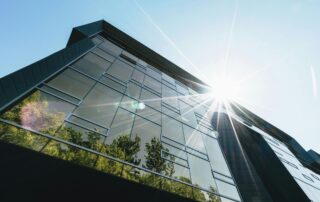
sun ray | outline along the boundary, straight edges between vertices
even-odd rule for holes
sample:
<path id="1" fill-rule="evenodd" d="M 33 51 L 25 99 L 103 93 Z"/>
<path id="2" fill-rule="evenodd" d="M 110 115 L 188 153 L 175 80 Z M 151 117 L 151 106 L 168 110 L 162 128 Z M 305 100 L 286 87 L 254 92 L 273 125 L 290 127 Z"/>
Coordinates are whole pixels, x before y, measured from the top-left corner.
<path id="1" fill-rule="evenodd" d="M 232 110 L 227 102 L 225 103 L 224 103 L 226 108 L 227 116 L 230 122 L 231 126 L 231 127 L 235 135 L 236 139 L 237 142 L 240 149 L 240 151 L 243 157 L 244 157 L 244 161 L 248 168 L 250 168 L 248 161 L 244 152 L 244 149 L 243 149 L 239 139 L 238 134 L 235 127 L 233 123 L 233 121 L 231 117 L 231 112 L 229 111 L 233 111 Z M 250 177 L 255 184 L 255 182 L 254 178 L 251 172 L 249 172 L 250 176 Z"/>
<path id="2" fill-rule="evenodd" d="M 312 81 L 313 93 L 313 95 L 316 99 L 317 95 L 317 82 L 315 72 L 313 68 L 313 66 L 310 66 L 311 75 Z"/>
<path id="3" fill-rule="evenodd" d="M 188 58 L 175 43 L 160 27 L 153 19 L 145 10 L 137 0 L 134 0 L 134 2 L 138 8 L 141 12 L 146 18 L 159 32 L 167 41 L 178 53 L 182 58 L 186 60 L 191 67 L 202 77 L 207 79 L 206 75 Z"/>
<path id="4" fill-rule="evenodd" d="M 235 26 L 238 13 L 238 0 L 236 0 L 235 7 L 233 15 L 230 29 L 228 38 L 227 47 L 224 59 L 222 74 L 224 76 L 226 76 L 226 72 L 229 60 L 229 58 L 231 46 L 232 41 L 233 37 L 234 28 Z"/>

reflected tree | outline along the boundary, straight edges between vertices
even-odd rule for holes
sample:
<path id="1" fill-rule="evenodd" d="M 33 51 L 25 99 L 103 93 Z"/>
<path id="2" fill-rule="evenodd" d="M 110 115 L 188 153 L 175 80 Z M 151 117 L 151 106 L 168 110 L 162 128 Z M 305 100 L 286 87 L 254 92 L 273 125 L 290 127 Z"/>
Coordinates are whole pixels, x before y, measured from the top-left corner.
<path id="1" fill-rule="evenodd" d="M 174 193 L 178 194 L 185 197 L 195 199 L 199 201 L 205 201 L 216 202 L 220 201 L 219 197 L 213 194 L 215 191 L 213 187 L 209 188 L 212 193 L 205 193 L 199 189 L 190 187 L 189 184 L 193 184 L 189 178 L 176 176 L 174 165 L 175 157 L 169 154 L 169 152 L 162 144 L 160 140 L 156 138 L 151 139 L 145 146 L 145 160 L 143 168 L 171 177 L 175 174 L 175 177 L 186 184 L 162 177 L 116 161 L 110 158 L 99 156 L 93 153 L 68 144 L 66 144 L 37 135 L 27 130 L 21 129 L 11 125 L 0 123 L 0 139 L 4 141 L 8 142 L 42 152 L 49 155 L 85 166 L 92 167 L 101 171 L 115 175 Z M 0 115 L 0 118 L 14 122 L 22 126 L 44 133 L 51 134 L 66 141 L 122 160 L 134 165 L 141 165 L 141 160 L 137 155 L 140 150 L 141 140 L 137 134 L 135 139 L 131 139 L 128 134 L 123 134 L 116 139 L 109 145 L 104 144 L 99 133 L 90 131 L 77 131 L 73 128 L 62 125 L 65 116 L 64 112 L 58 112 L 49 110 L 49 102 L 42 98 L 40 92 L 36 91 L 28 97 L 4 113 Z M 56 133 L 57 128 L 61 128 Z M 160 155 L 163 151 L 163 156 Z"/>
<path id="2" fill-rule="evenodd" d="M 165 174 L 171 177 L 175 171 L 174 172 L 174 167 L 172 162 L 168 161 L 161 156 L 161 152 L 164 151 L 165 155 L 168 155 L 169 150 L 165 148 L 162 144 L 160 140 L 154 137 L 151 141 L 150 143 L 146 143 L 146 161 L 144 167 L 150 170 L 154 171 L 158 173 Z M 170 160 L 174 160 L 174 156 L 170 155 Z"/>

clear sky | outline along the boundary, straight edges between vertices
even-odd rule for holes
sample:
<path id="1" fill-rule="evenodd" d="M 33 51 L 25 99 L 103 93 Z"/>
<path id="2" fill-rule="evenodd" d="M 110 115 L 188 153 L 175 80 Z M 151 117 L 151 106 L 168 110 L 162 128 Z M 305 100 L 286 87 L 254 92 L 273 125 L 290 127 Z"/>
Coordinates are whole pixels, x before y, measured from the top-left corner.
<path id="1" fill-rule="evenodd" d="M 237 81 L 243 80 L 236 95 L 242 105 L 292 136 L 307 149 L 313 149 L 320 153 L 320 11 L 320 0 L 272 0 L 264 1 L 242 0 L 227 0 L 223 1 L 211 0 L 164 0 L 160 1 L 142 0 L 133 1 L 127 0 L 102 1 L 84 0 L 79 1 L 65 0 L 48 1 L 42 0 L 16 1 L 9 0 L 0 0 L 0 77 L 4 76 L 64 48 L 73 27 L 102 19 L 107 21 L 188 71 L 205 80 L 212 81 L 224 72 L 231 78 Z"/>

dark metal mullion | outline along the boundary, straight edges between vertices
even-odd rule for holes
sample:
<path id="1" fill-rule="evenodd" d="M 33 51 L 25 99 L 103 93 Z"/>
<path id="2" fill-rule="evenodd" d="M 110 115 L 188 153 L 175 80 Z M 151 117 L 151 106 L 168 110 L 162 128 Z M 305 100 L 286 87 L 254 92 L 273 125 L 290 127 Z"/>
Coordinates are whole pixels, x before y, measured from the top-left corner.
<path id="1" fill-rule="evenodd" d="M 191 155 L 198 158 L 203 160 L 209 163 L 211 162 L 209 160 L 199 156 L 198 155 L 187 151 L 187 154 Z"/>
<path id="2" fill-rule="evenodd" d="M 85 118 L 73 113 L 69 114 L 72 116 L 78 117 L 76 118 L 82 119 L 82 120 L 97 126 L 103 128 L 107 130 L 109 130 L 109 128 L 101 125 L 97 123 L 91 121 Z"/>
<path id="3" fill-rule="evenodd" d="M 143 85 L 143 87 L 152 93 L 160 97 L 161 98 L 162 98 L 161 95 L 161 93 L 159 93 L 152 89 L 146 85 Z"/>
<path id="4" fill-rule="evenodd" d="M 200 151 L 189 146 L 185 146 L 188 148 L 192 150 L 197 152 L 206 156 L 209 156 L 205 153 Z"/>
<path id="5" fill-rule="evenodd" d="M 101 55 L 92 51 L 94 51 L 94 49 L 89 52 L 100 58 L 108 62 L 112 63 L 115 61 L 111 61 Z M 99 47 L 98 45 L 96 48 L 97 50 L 97 48 L 101 50 L 112 57 L 116 58 L 116 57 L 108 53 L 100 48 Z"/>
<path id="6" fill-rule="evenodd" d="M 217 177 L 213 176 L 214 179 L 217 180 L 221 181 L 230 185 L 234 186 L 236 188 L 235 184 L 231 183 L 219 178 L 220 177 Z M 240 195 L 239 192 L 238 194 Z M 217 187 L 218 187 L 218 186 L 217 185 Z"/>
<path id="7" fill-rule="evenodd" d="M 183 124 L 182 121 L 170 114 L 165 112 L 160 112 L 163 114 L 171 118 L 172 119 L 173 119 L 177 121 L 181 124 Z M 171 110 L 173 112 L 179 116 L 181 116 L 181 115 Z M 163 106 L 161 107 L 165 107 L 167 106 Z M 171 109 L 166 108 L 169 110 Z"/>
<path id="8" fill-rule="evenodd" d="M 203 152 L 199 151 L 196 149 L 192 148 L 188 146 L 186 146 L 187 148 L 201 154 L 208 157 L 208 155 Z M 186 151 L 188 152 L 187 149 Z"/>
<path id="9" fill-rule="evenodd" d="M 178 93 L 176 89 L 173 88 L 173 87 L 174 86 L 177 87 L 175 85 L 170 83 L 164 79 L 162 77 L 161 83 L 167 87 L 168 87 Z M 172 87 L 171 84 L 172 85 L 174 85 Z M 163 83 L 163 81 L 164 81 L 164 82 Z M 168 84 L 169 84 L 169 85 L 168 86 Z"/>
<path id="10" fill-rule="evenodd" d="M 97 79 L 90 76 L 85 73 L 82 72 L 78 70 L 71 66 L 69 67 L 73 70 L 74 70 L 79 73 L 85 76 L 86 76 L 91 79 L 95 81 L 97 81 L 95 82 L 103 85 L 116 91 L 122 94 L 123 94 L 123 92 L 119 90 L 114 88 L 114 87 L 108 85 L 102 82 Z M 105 74 L 105 72 L 101 75 L 104 76 L 103 74 Z M 99 80 L 100 78 L 101 78 L 100 76 Z"/>
<path id="11" fill-rule="evenodd" d="M 79 106 L 79 102 L 77 105 L 77 103 L 73 103 L 73 102 L 59 96 L 54 94 L 55 93 L 52 93 L 38 87 L 34 88 L 36 89 L 50 95 L 55 97 L 61 100 L 69 103 L 70 104 L 77 106 Z"/>
<path id="12" fill-rule="evenodd" d="M 67 119 L 64 120 L 64 121 L 70 124 L 72 124 L 79 127 L 92 132 L 97 133 L 102 136 L 105 137 L 107 136 L 99 132 L 93 130 L 87 127 L 74 122 Z"/>
<path id="13" fill-rule="evenodd" d="M 70 94 L 59 89 L 50 85 L 47 83 L 41 83 L 45 86 L 51 88 L 54 90 L 55 90 L 61 93 L 76 99 L 79 100 L 79 103 L 82 99 Z"/>
<path id="14" fill-rule="evenodd" d="M 214 170 L 211 171 L 215 173 L 216 173 L 225 177 L 232 179 L 233 181 L 235 180 L 231 177 L 226 175 Z"/>
<path id="15" fill-rule="evenodd" d="M 166 161 L 169 161 L 170 162 L 178 165 L 183 167 L 187 169 L 190 169 L 188 166 L 184 165 L 181 164 L 172 160 L 165 158 L 167 157 L 162 156 L 160 157 Z"/>
<path id="16" fill-rule="evenodd" d="M 186 148 L 186 145 L 172 139 L 168 137 L 164 136 L 163 135 L 164 138 L 169 140 L 182 146 L 185 148 Z M 180 148 L 180 150 L 181 150 L 181 149 Z"/>
<path id="17" fill-rule="evenodd" d="M 161 151 L 173 156 L 182 160 L 187 161 L 187 160 L 183 158 L 169 152 L 162 149 Z"/>
<path id="18" fill-rule="evenodd" d="M 149 121 L 161 127 L 161 124 L 154 122 L 156 121 L 150 120 L 150 119 L 145 117 L 141 115 L 136 112 L 133 112 L 121 106 L 118 107 L 133 114 L 147 120 L 148 121 Z"/>
<path id="19" fill-rule="evenodd" d="M 180 111 L 174 108 L 175 108 L 165 102 L 162 102 L 162 105 L 164 105 L 164 107 L 166 107 L 168 109 L 174 112 L 177 114 L 180 115 L 180 113 L 178 112 L 177 111 Z M 177 111 L 176 110 L 177 110 Z"/>
<path id="20" fill-rule="evenodd" d="M 112 75 L 108 74 L 109 73 L 104 73 L 102 76 L 115 82 L 123 86 L 123 87 L 127 87 L 127 83 L 121 81 Z"/>

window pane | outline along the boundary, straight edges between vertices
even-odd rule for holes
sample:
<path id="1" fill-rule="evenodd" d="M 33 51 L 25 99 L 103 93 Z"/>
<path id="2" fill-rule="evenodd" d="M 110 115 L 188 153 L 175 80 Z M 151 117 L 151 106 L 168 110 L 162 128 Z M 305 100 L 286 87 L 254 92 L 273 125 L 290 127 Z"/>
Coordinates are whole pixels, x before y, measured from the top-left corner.
<path id="1" fill-rule="evenodd" d="M 197 127 L 197 122 L 196 118 L 194 114 L 194 112 L 191 106 L 188 105 L 181 101 L 180 102 L 179 101 L 180 105 L 180 106 L 182 121 L 187 124 L 194 127 Z"/>
<path id="2" fill-rule="evenodd" d="M 221 181 L 220 180 L 216 180 L 216 183 L 218 187 L 218 192 L 223 195 L 228 196 L 231 198 L 235 199 L 240 201 L 241 200 L 237 190 L 235 186 L 229 184 Z"/>
<path id="3" fill-rule="evenodd" d="M 85 99 L 84 101 L 74 113 L 89 120 L 104 126 L 109 127 L 119 104 L 122 96 L 123 95 L 101 84 L 97 84 L 91 91 Z"/>
<path id="4" fill-rule="evenodd" d="M 161 83 L 154 79 L 148 76 L 145 76 L 144 85 L 148 87 L 150 89 L 160 94 L 161 94 Z"/>
<path id="5" fill-rule="evenodd" d="M 83 126 L 97 132 L 102 134 L 107 135 L 107 131 L 108 131 L 107 129 L 98 125 L 92 123 L 86 120 L 85 120 L 82 118 L 72 115 L 68 118 L 68 122 L 69 121 L 76 124 Z"/>
<path id="6" fill-rule="evenodd" d="M 103 42 L 102 39 L 101 39 L 97 37 L 91 39 L 94 44 L 99 44 Z"/>
<path id="7" fill-rule="evenodd" d="M 27 130 L 21 129 L 17 127 L 8 124 L 2 123 L 0 121 L 0 140 L 3 141 L 13 144 L 37 151 L 41 150 L 43 147 L 48 141 L 48 139 L 46 138 L 33 133 Z"/>
<path id="8" fill-rule="evenodd" d="M 64 92 L 79 98 L 83 98 L 95 82 L 87 77 L 82 75 L 79 73 L 73 70 L 69 69 L 67 69 L 56 77 L 48 82 L 48 86 L 49 85 L 58 89 Z"/>
<path id="9" fill-rule="evenodd" d="M 100 46 L 99 44 L 99 48 L 100 48 L 106 52 L 114 56 L 119 56 L 122 50 L 122 49 L 115 45 L 109 41 L 105 40 Z"/>
<path id="10" fill-rule="evenodd" d="M 230 182 L 228 183 L 234 184 L 234 183 L 233 179 L 230 178 L 220 174 L 214 172 L 213 175 L 214 173 L 214 177 L 223 181 Z"/>
<path id="11" fill-rule="evenodd" d="M 137 85 L 131 82 L 129 82 L 126 90 L 126 94 L 136 99 L 139 99 L 141 90 L 141 89 L 142 88 Z"/>
<path id="12" fill-rule="evenodd" d="M 167 161 L 167 165 L 169 172 L 165 173 L 165 174 L 170 176 L 171 177 L 181 180 L 185 182 L 190 182 L 190 172 L 188 168 L 178 165 L 178 164 Z"/>
<path id="13" fill-rule="evenodd" d="M 119 83 L 108 77 L 102 76 L 104 77 L 101 77 L 100 81 L 105 84 L 121 92 L 124 92 L 126 88 L 125 86 Z"/>
<path id="14" fill-rule="evenodd" d="M 88 74 L 88 75 L 93 77 L 97 79 L 103 74 L 110 65 L 111 63 L 108 61 L 92 53 L 89 53 L 75 63 L 72 66 L 84 73 Z"/>
<path id="15" fill-rule="evenodd" d="M 174 110 L 168 107 L 163 104 L 162 107 L 162 113 L 163 113 L 170 116 L 171 117 L 172 117 L 180 121 L 181 121 L 180 113 L 179 115 L 177 112 L 178 111 L 172 111 Z"/>
<path id="16" fill-rule="evenodd" d="M 178 92 L 184 95 L 189 95 L 189 93 L 187 87 L 182 84 L 178 84 L 176 80 L 176 84 L 177 90 Z"/>
<path id="17" fill-rule="evenodd" d="M 189 147 L 187 147 L 186 150 L 188 153 L 193 154 L 193 155 L 208 161 L 209 160 L 207 155 L 198 151 L 198 150 L 193 149 Z"/>
<path id="18" fill-rule="evenodd" d="M 139 107 L 137 111 L 137 114 L 145 118 L 161 125 L 161 113 L 147 106 L 143 106 L 145 107 Z"/>
<path id="19" fill-rule="evenodd" d="M 177 92 L 174 90 L 164 85 L 162 85 L 162 92 L 163 102 L 164 102 L 169 105 L 175 108 L 175 109 L 179 110 L 179 106 L 177 98 Z"/>
<path id="20" fill-rule="evenodd" d="M 157 147 L 159 144 L 161 130 L 160 126 L 157 125 L 151 122 L 137 116 L 134 122 L 134 124 L 133 129 L 131 134 L 131 138 L 139 137 L 141 139 L 140 142 L 140 150 L 138 154 L 139 159 L 141 159 L 141 165 L 145 166 L 149 169 L 153 170 L 155 165 L 146 165 L 146 159 L 158 158 L 158 161 L 160 157 L 161 159 L 161 147 Z M 156 147 L 159 149 L 155 151 L 150 150 L 146 150 L 146 146 L 147 142 L 151 147 Z M 160 167 L 158 171 L 161 170 Z M 153 143 L 152 139 L 154 139 Z"/>
<path id="21" fill-rule="evenodd" d="M 163 155 L 164 158 L 170 160 L 168 161 L 175 162 L 173 163 L 183 167 L 188 168 L 188 165 L 187 160 L 184 160 L 175 156 L 171 154 L 166 152 L 167 151 L 163 151 L 162 155 Z"/>
<path id="22" fill-rule="evenodd" d="M 137 57 L 126 51 L 122 51 L 122 55 L 130 59 L 130 61 L 131 59 L 133 63 L 134 61 L 135 65 L 139 59 Z"/>
<path id="23" fill-rule="evenodd" d="M 187 146 L 192 148 L 196 150 L 206 154 L 206 152 L 204 144 L 202 138 L 202 134 L 198 131 L 194 129 L 189 127 L 190 126 L 183 125 L 183 127 L 185 138 L 186 144 Z"/>
<path id="24" fill-rule="evenodd" d="M 52 134 L 60 127 L 63 122 L 65 118 L 75 107 L 75 106 L 59 99 L 46 93 L 40 91 L 36 91 L 8 111 L 1 115 L 1 118 L 12 121 L 24 127 L 30 128 L 37 131 Z"/>
<path id="25" fill-rule="evenodd" d="M 138 60 L 138 64 L 144 67 L 147 67 L 148 65 L 146 62 L 140 59 Z"/>
<path id="26" fill-rule="evenodd" d="M 106 140 L 106 144 L 110 145 L 114 140 L 121 136 L 127 135 L 129 138 L 134 119 L 134 114 L 120 108 L 119 108 L 115 117 L 108 135 Z"/>
<path id="27" fill-rule="evenodd" d="M 138 83 L 142 83 L 144 78 L 144 73 L 141 72 L 137 70 L 134 70 L 133 74 L 132 75 L 132 79 L 138 82 Z"/>
<path id="28" fill-rule="evenodd" d="M 217 138 L 218 136 L 217 132 L 215 131 L 213 131 L 212 127 L 211 127 L 207 125 L 204 126 L 200 123 L 197 127 L 197 129 L 206 134 L 212 137 L 213 137 Z"/>
<path id="29" fill-rule="evenodd" d="M 182 150 L 172 146 L 165 143 L 163 143 L 164 148 L 170 153 L 183 159 L 187 160 L 187 155 L 185 151 L 182 151 Z"/>
<path id="30" fill-rule="evenodd" d="M 175 80 L 171 77 L 164 73 L 162 73 L 162 79 L 169 83 L 173 85 L 175 85 Z"/>
<path id="31" fill-rule="evenodd" d="M 212 138 L 205 135 L 203 135 L 204 142 L 206 147 L 211 165 L 213 170 L 223 174 L 227 176 L 231 177 L 228 167 L 224 158 L 222 152 L 218 143 L 217 140 Z"/>
<path id="32" fill-rule="evenodd" d="M 49 93 L 47 94 L 52 94 L 57 96 L 70 102 L 77 104 L 79 104 L 80 100 L 81 99 L 78 99 L 66 93 L 59 91 L 54 88 L 49 86 L 50 85 L 44 85 L 41 87 L 41 91 L 44 91 Z"/>
<path id="33" fill-rule="evenodd" d="M 140 95 L 141 102 L 142 100 L 145 104 L 150 106 L 156 109 L 161 110 L 161 98 L 153 93 L 152 93 L 149 91 L 145 89 L 142 89 L 141 96 Z"/>
<path id="34" fill-rule="evenodd" d="M 192 155 L 188 154 L 189 163 L 191 175 L 192 183 L 195 185 L 197 185 L 203 188 L 216 191 L 216 185 L 212 175 L 211 169 L 209 164 L 210 163 L 202 159 L 196 157 Z"/>
<path id="35" fill-rule="evenodd" d="M 105 137 L 95 132 L 91 131 L 88 130 L 78 126 L 71 123 L 65 123 L 59 130 L 55 135 L 55 136 L 65 140 L 90 149 L 98 151 L 101 147 L 103 142 L 104 142 Z"/>
<path id="36" fill-rule="evenodd" d="M 194 108 L 195 112 L 202 116 L 206 116 L 206 108 L 203 106 L 198 104 L 197 107 Z"/>
<path id="37" fill-rule="evenodd" d="M 167 137 L 182 144 L 185 144 L 185 142 L 182 129 L 182 124 L 179 122 L 165 115 L 162 115 L 162 135 Z"/>
<path id="38" fill-rule="evenodd" d="M 134 112 L 138 109 L 140 105 L 139 102 L 133 99 L 126 96 L 124 96 L 121 102 L 120 106 L 132 112 Z"/>
<path id="39" fill-rule="evenodd" d="M 152 77 L 158 80 L 159 81 L 161 81 L 161 74 L 157 71 L 156 71 L 149 67 L 146 68 L 146 73 Z"/>
<path id="40" fill-rule="evenodd" d="M 113 76 L 123 82 L 127 83 L 130 79 L 131 75 L 133 71 L 133 67 L 127 64 L 126 63 L 119 60 L 116 60 L 110 67 L 107 72 L 109 74 Z"/>
<path id="41" fill-rule="evenodd" d="M 100 48 L 96 48 L 91 51 L 98 55 L 104 58 L 110 62 L 113 62 L 115 59 L 116 58 L 112 56 L 101 49 Z"/>

